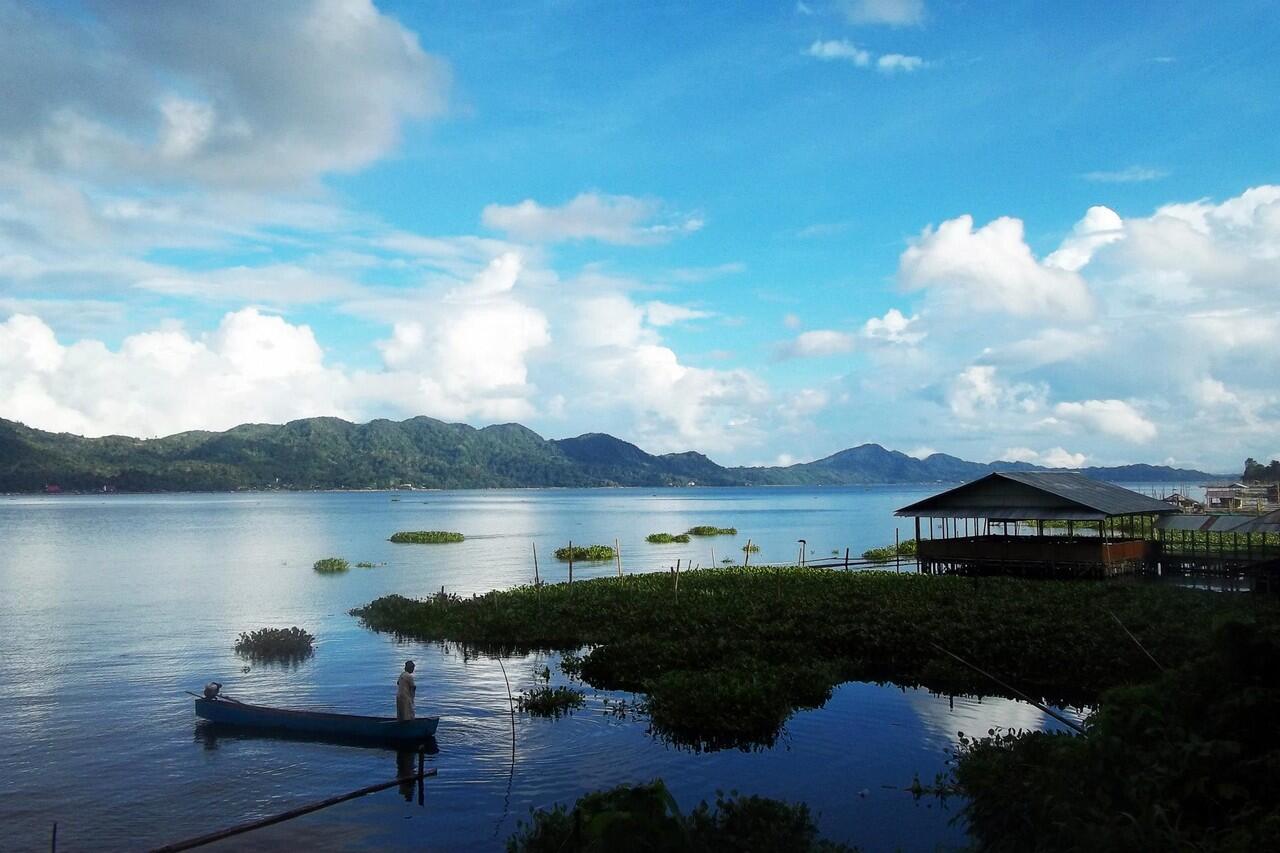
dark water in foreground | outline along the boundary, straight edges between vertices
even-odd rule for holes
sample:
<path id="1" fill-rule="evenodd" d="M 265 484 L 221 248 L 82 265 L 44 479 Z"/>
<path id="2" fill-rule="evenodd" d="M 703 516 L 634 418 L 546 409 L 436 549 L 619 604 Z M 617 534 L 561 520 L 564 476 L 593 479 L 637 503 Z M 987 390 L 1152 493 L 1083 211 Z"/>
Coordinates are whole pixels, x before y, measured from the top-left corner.
<path id="1" fill-rule="evenodd" d="M 505 688 L 498 663 L 434 644 L 402 644 L 362 628 L 346 611 L 385 593 L 478 592 L 531 581 L 530 542 L 537 541 L 544 579 L 558 580 L 565 568 L 550 557 L 557 544 L 621 541 L 624 569 L 638 571 L 734 555 L 748 536 L 761 545 L 761 562 L 794 559 L 797 538 L 806 538 L 811 558 L 892 542 L 892 510 L 933 490 L 879 487 L 735 489 L 281 494 L 0 498 L 0 850 L 48 849 L 51 824 L 58 821 L 60 849 L 138 849 L 198 834 L 395 777 L 396 753 L 352 746 L 212 735 L 196 724 L 187 691 L 217 679 L 234 695 L 265 704 L 376 714 L 394 714 L 394 681 L 406 656 L 419 662 L 419 712 L 443 716 L 423 807 L 394 788 L 222 844 L 220 849 L 497 849 L 531 808 L 571 801 L 588 790 L 662 776 L 686 811 L 721 789 L 808 802 L 826 836 L 876 850 L 931 850 L 964 844 L 954 802 L 916 801 L 898 789 L 941 772 L 957 731 L 984 732 L 991 727 L 1057 727 L 1035 708 L 1006 700 L 948 699 L 913 690 L 856 683 L 841 686 L 825 708 L 796 714 L 772 749 L 697 754 L 656 741 L 642 722 L 606 714 L 604 699 L 631 698 L 622 694 L 591 694 L 586 709 L 559 721 L 518 717 L 514 763 Z M 316 656 L 296 667 L 247 665 L 230 648 L 241 630 L 297 624 L 318 636 Z M 697 523 L 738 527 L 740 535 L 665 547 L 643 543 L 648 532 L 680 532 Z M 397 547 L 385 539 L 403 529 L 453 529 L 469 536 L 462 545 Z M 330 555 L 385 564 L 336 576 L 316 576 L 311 562 Z M 532 657 L 504 660 L 515 690 L 531 686 L 533 667 L 555 662 Z M 578 566 L 574 576 L 610 573 L 614 566 Z"/>

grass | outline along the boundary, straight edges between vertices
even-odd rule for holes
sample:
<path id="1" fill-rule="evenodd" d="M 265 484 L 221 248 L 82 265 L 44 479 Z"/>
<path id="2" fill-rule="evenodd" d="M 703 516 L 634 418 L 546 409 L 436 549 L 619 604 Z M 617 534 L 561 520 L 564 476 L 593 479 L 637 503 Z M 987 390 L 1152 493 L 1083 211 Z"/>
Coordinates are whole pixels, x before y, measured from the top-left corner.
<path id="1" fill-rule="evenodd" d="M 732 527 L 724 528 L 706 525 L 691 527 L 687 532 L 689 535 L 698 536 L 736 535 L 738 531 Z"/>
<path id="2" fill-rule="evenodd" d="M 938 643 L 1031 694 L 1055 704 L 1094 703 L 1104 690 L 1150 678 L 1153 664 L 1110 617 L 1113 612 L 1159 661 L 1189 660 L 1206 650 L 1216 619 L 1278 613 L 1276 603 L 1257 597 L 1234 596 L 1162 586 L 834 571 L 811 568 L 736 567 L 688 571 L 676 578 L 665 572 L 549 585 L 521 587 L 465 599 L 442 597 L 421 601 L 388 595 L 354 612 L 371 628 L 421 640 L 447 640 L 485 651 L 590 651 L 581 659 L 581 679 L 596 688 L 646 693 L 655 733 L 698 749 L 770 744 L 792 711 L 824 704 L 833 686 L 848 680 L 886 681 L 948 693 L 999 694 L 1002 689 L 936 650 Z"/>
<path id="3" fill-rule="evenodd" d="M 689 534 L 674 534 L 665 533 L 654 533 L 650 534 L 646 537 L 646 541 L 652 544 L 690 543 L 690 538 Z"/>
<path id="4" fill-rule="evenodd" d="M 328 557 L 316 561 L 313 565 L 314 571 L 324 574 L 329 574 L 345 572 L 351 567 L 347 560 L 337 557 Z"/>
<path id="5" fill-rule="evenodd" d="M 446 531 L 403 531 L 392 534 L 389 541 L 400 544 L 441 544 L 462 542 L 465 538 L 461 533 Z"/>
<path id="6" fill-rule="evenodd" d="M 248 632 L 241 633 L 234 646 L 235 652 L 243 657 L 258 661 L 296 661 L 310 656 L 313 652 L 314 636 L 297 626 L 289 628 L 263 628 Z"/>
<path id="7" fill-rule="evenodd" d="M 620 786 L 582 796 L 570 811 L 560 804 L 548 809 L 531 810 L 529 822 L 521 821 L 515 834 L 507 840 L 507 853 L 559 853 L 564 850 L 582 853 L 635 853 L 658 850 L 676 853 L 728 853 L 732 851 L 769 851 L 773 853 L 836 853 L 855 849 L 821 839 L 807 806 L 755 796 L 718 793 L 714 807 L 704 801 L 686 816 L 661 779 L 645 784 Z"/>
<path id="8" fill-rule="evenodd" d="M 917 553 L 917 544 L 915 539 L 908 539 L 898 543 L 897 549 L 892 545 L 869 549 L 863 552 L 862 559 L 880 562 L 888 562 L 898 556 L 914 557 Z"/>
<path id="9" fill-rule="evenodd" d="M 993 851 L 1082 850 L 1159 850 L 1234 851 L 1280 849 L 1280 692 L 1280 627 L 1273 621 L 1266 625 L 1227 623 L 1219 628 L 1210 647 L 1201 655 L 1141 685 L 1121 687 L 1104 694 L 1098 710 L 1088 719 L 1085 736 L 989 730 L 987 737 L 963 737 L 953 772 L 954 785 L 968 798 L 964 816 L 981 849 Z"/>
<path id="10" fill-rule="evenodd" d="M 565 561 L 572 559 L 576 561 L 595 562 L 600 562 L 613 559 L 616 553 L 613 547 L 604 545 L 592 545 L 588 546 L 573 546 L 571 550 L 568 546 L 556 549 L 554 555 L 558 560 Z"/>

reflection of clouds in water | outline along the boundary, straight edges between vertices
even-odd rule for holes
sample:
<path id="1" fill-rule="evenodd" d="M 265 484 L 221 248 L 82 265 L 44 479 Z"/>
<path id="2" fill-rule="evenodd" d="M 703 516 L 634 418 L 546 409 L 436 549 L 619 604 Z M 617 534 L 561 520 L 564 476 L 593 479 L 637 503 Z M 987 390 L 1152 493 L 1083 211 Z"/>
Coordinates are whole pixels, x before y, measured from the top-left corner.
<path id="1" fill-rule="evenodd" d="M 908 692 L 909 704 L 922 722 L 934 735 L 954 742 L 958 732 L 981 735 L 993 728 L 1054 731 L 1067 729 L 1062 724 L 1035 707 L 1023 701 L 996 697 L 977 698 L 963 696 L 949 697 L 918 690 Z M 1055 709 L 1069 719 L 1078 720 L 1087 715 L 1071 710 Z"/>

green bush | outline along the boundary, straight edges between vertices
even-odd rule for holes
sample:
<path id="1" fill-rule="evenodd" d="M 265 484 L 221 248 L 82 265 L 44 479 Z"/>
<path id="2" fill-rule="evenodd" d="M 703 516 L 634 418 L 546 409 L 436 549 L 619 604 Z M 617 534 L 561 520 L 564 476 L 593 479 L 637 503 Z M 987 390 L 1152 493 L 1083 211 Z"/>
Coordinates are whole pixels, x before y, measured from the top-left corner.
<path id="1" fill-rule="evenodd" d="M 558 560 L 565 561 L 571 560 L 589 562 L 599 562 L 613 559 L 616 553 L 613 547 L 602 545 L 591 545 L 589 546 L 573 546 L 572 551 L 567 546 L 556 549 L 554 555 Z"/>
<path id="2" fill-rule="evenodd" d="M 761 797 L 718 794 L 714 808 L 703 801 L 687 818 L 661 779 L 646 784 L 628 785 L 584 795 L 570 811 L 560 804 L 549 810 L 532 810 L 529 824 L 521 821 L 515 834 L 507 841 L 507 853 L 647 853 L 651 851 L 672 851 L 676 853 L 730 853 L 734 851 L 767 851 L 771 853 L 802 853 L 850 851 L 854 849 L 820 839 L 807 807 Z"/>
<path id="3" fill-rule="evenodd" d="M 314 571 L 324 574 L 345 572 L 351 567 L 347 560 L 337 557 L 328 557 L 316 561 L 313 565 Z"/>
<path id="4" fill-rule="evenodd" d="M 393 534 L 390 538 L 391 542 L 401 544 L 441 544 L 462 542 L 465 538 L 461 533 L 445 531 L 401 531 Z"/>
<path id="5" fill-rule="evenodd" d="M 689 535 L 700 536 L 737 535 L 737 529 L 732 527 L 724 528 L 706 525 L 691 527 L 687 532 Z"/>
<path id="6" fill-rule="evenodd" d="M 646 536 L 646 541 L 652 544 L 661 544 L 686 543 L 690 542 L 690 536 L 686 534 L 654 533 Z"/>
<path id="7" fill-rule="evenodd" d="M 303 659 L 313 654 L 314 636 L 297 626 L 289 628 L 263 628 L 248 632 L 241 633 L 234 646 L 235 653 L 254 660 L 276 660 L 289 661 Z"/>

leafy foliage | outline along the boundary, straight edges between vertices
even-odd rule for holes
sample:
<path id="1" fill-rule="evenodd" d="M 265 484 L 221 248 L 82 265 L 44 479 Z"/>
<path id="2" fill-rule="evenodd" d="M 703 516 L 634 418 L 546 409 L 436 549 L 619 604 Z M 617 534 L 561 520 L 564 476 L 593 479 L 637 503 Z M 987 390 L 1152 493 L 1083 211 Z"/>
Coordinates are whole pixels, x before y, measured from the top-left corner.
<path id="1" fill-rule="evenodd" d="M 852 851 L 848 847 L 821 840 L 807 807 L 755 796 L 746 797 L 718 794 L 714 808 L 703 802 L 686 818 L 661 779 L 643 785 L 625 785 L 581 797 L 571 811 L 560 804 L 550 810 L 532 811 L 528 825 L 523 822 L 507 843 L 508 853 L 558 853 L 565 850 L 580 853 L 647 853 L 651 851 L 676 851 L 680 853 L 729 853 L 733 851 L 767 851 L 771 853 L 810 853 L 814 851 Z"/>
<path id="2" fill-rule="evenodd" d="M 646 536 L 646 541 L 653 544 L 690 543 L 690 536 L 686 534 L 653 533 Z"/>
<path id="3" fill-rule="evenodd" d="M 613 559 L 616 553 L 613 547 L 604 545 L 592 545 L 588 546 L 575 546 L 571 549 L 567 546 L 556 549 L 553 556 L 562 561 L 568 561 L 571 557 L 574 561 L 595 562 L 600 562 Z"/>
<path id="4" fill-rule="evenodd" d="M 466 538 L 461 533 L 445 531 L 403 531 L 392 534 L 389 541 L 402 544 L 441 544 L 462 542 Z"/>
<path id="5" fill-rule="evenodd" d="M 583 705 L 585 701 L 584 692 L 571 687 L 560 685 L 554 687 L 544 684 L 520 693 L 516 700 L 517 708 L 536 716 L 557 718 Z"/>
<path id="6" fill-rule="evenodd" d="M 1156 850 L 1244 851 L 1280 848 L 1280 666 L 1280 624 L 1270 619 L 1265 625 L 1229 623 L 1218 629 L 1212 648 L 1197 659 L 1139 686 L 1120 687 L 1103 695 L 1099 709 L 1088 719 L 1086 736 L 989 730 L 987 738 L 963 738 L 953 776 L 960 791 L 969 797 L 965 815 L 983 850 L 999 851 L 1082 849 L 1101 851 Z"/>
<path id="7" fill-rule="evenodd" d="M 1244 482 L 1280 482 L 1280 460 L 1272 460 L 1267 464 L 1262 464 L 1251 458 L 1245 460 L 1243 475 Z"/>
<path id="8" fill-rule="evenodd" d="M 314 571 L 324 574 L 329 574 L 345 572 L 350 568 L 349 562 L 343 558 L 335 557 L 327 557 L 316 561 L 313 566 Z"/>
<path id="9" fill-rule="evenodd" d="M 917 544 L 915 539 L 908 539 L 898 543 L 896 548 L 892 545 L 869 549 L 862 553 L 863 559 L 879 562 L 888 562 L 898 556 L 914 557 L 917 552 Z"/>
<path id="10" fill-rule="evenodd" d="M 289 628 L 263 628 L 248 632 L 241 633 L 234 646 L 235 652 L 243 657 L 259 661 L 295 661 L 303 659 L 313 654 L 314 635 L 298 627 L 294 626 Z"/>
<path id="11" fill-rule="evenodd" d="M 687 532 L 689 535 L 700 536 L 736 535 L 738 531 L 732 527 L 723 528 L 709 525 L 701 525 L 690 528 Z"/>
<path id="12" fill-rule="evenodd" d="M 695 747 L 751 746 L 770 742 L 793 709 L 821 704 L 832 686 L 847 680 L 888 680 L 944 692 L 992 694 L 998 686 L 948 658 L 931 644 L 937 642 L 1037 697 L 1058 704 L 1093 703 L 1104 689 L 1148 679 L 1152 664 L 1109 615 L 1113 612 L 1158 660 L 1187 660 L 1205 651 L 1216 618 L 1278 612 L 1274 601 L 1162 586 L 834 571 L 822 568 L 735 567 L 682 572 L 677 599 L 674 576 L 667 572 L 596 579 L 487 593 L 474 598 L 416 601 L 398 596 L 383 597 L 354 612 L 371 628 L 422 640 L 451 640 L 479 650 L 589 650 L 580 663 L 581 678 L 596 688 L 647 693 L 655 732 Z"/>

